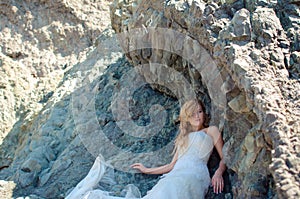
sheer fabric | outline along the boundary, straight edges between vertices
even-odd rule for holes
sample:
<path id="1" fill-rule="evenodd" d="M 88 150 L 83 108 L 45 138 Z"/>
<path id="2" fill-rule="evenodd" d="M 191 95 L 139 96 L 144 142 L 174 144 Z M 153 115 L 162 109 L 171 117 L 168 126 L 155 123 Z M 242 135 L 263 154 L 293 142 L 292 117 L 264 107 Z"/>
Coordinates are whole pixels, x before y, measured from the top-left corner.
<path id="1" fill-rule="evenodd" d="M 207 166 L 207 162 L 214 146 L 212 138 L 203 131 L 189 133 L 189 144 L 186 150 L 180 154 L 179 153 L 178 159 L 173 168 L 169 173 L 163 175 L 156 185 L 142 198 L 147 199 L 197 199 L 204 198 L 211 181 Z M 108 192 L 95 188 L 103 177 L 107 166 L 101 159 L 100 157 L 97 157 L 91 169 L 88 174 L 73 190 L 66 198 L 69 199 L 76 199 L 80 198 L 89 199 L 136 199 L 141 198 L 139 191 L 134 185 L 127 186 L 127 193 L 125 197 L 120 197 L 110 196 Z"/>

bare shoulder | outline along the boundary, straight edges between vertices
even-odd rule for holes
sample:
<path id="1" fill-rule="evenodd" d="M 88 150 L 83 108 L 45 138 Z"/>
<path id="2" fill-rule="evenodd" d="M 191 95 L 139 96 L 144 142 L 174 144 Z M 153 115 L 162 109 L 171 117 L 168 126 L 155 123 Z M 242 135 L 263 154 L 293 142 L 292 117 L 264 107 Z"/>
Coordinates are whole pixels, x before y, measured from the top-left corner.
<path id="1" fill-rule="evenodd" d="M 216 134 L 220 134 L 218 127 L 214 126 L 208 126 L 210 127 L 206 128 L 206 133 L 212 136 Z"/>
<path id="2" fill-rule="evenodd" d="M 218 128 L 219 127 L 213 126 L 208 126 L 210 127 L 206 128 L 206 133 L 212 137 L 215 143 L 220 137 L 221 139 L 221 134 Z"/>

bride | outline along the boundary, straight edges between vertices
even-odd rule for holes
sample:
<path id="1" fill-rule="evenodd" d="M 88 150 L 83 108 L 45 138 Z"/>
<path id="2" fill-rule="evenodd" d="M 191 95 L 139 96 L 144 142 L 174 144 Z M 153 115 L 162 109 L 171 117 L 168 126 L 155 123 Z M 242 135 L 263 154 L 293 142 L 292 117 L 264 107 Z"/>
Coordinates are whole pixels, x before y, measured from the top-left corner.
<path id="1" fill-rule="evenodd" d="M 223 142 L 222 136 L 217 127 L 213 126 L 207 127 L 207 117 L 205 113 L 205 108 L 202 102 L 197 100 L 190 100 L 183 105 L 180 111 L 180 131 L 175 141 L 174 155 L 171 163 L 159 167 L 149 168 L 140 163 L 135 163 L 130 166 L 146 174 L 164 174 L 155 186 L 142 198 L 147 199 L 195 199 L 204 198 L 209 186 L 212 185 L 215 193 L 220 193 L 224 187 L 224 181 L 222 177 L 226 167 L 223 161 L 223 156 L 222 152 Z M 121 199 L 121 197 L 110 196 L 107 192 L 97 189 L 93 191 L 93 187 L 99 182 L 105 171 L 105 165 L 98 156 L 95 162 L 89 173 L 74 189 L 66 198 L 69 199 L 77 198 L 92 199 Z M 211 180 L 208 172 L 207 163 L 213 149 L 215 147 L 221 159 L 218 167 Z M 124 198 L 141 198 L 130 193 Z"/>

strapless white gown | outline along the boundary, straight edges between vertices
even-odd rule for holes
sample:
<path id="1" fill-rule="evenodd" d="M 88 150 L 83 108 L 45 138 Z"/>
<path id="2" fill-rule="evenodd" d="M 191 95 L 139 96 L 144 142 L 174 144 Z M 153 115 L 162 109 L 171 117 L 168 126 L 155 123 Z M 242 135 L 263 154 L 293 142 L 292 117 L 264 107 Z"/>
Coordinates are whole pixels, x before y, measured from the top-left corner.
<path id="1" fill-rule="evenodd" d="M 211 182 L 207 165 L 208 160 L 214 147 L 212 138 L 203 131 L 189 133 L 189 144 L 186 151 L 179 155 L 178 159 L 173 168 L 169 173 L 163 175 L 156 185 L 142 198 L 145 199 L 197 199 L 204 198 L 205 195 Z M 94 190 L 95 185 L 100 181 L 104 174 L 105 170 L 105 164 L 98 157 L 88 174 L 73 190 L 66 198 L 69 199 L 77 199 L 81 198 L 86 199 L 122 199 L 122 197 L 109 196 L 107 192 L 98 189 Z M 141 198 L 140 196 L 136 196 L 132 191 L 129 191 L 125 198 L 132 199 Z"/>

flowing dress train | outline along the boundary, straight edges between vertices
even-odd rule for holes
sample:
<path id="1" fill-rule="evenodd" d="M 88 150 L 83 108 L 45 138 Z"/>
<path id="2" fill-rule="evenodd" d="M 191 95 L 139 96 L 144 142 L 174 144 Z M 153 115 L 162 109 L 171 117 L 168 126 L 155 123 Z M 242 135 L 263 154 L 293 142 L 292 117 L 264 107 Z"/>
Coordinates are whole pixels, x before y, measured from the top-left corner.
<path id="1" fill-rule="evenodd" d="M 203 131 L 189 133 L 189 143 L 187 149 L 183 152 L 179 154 L 178 159 L 173 168 L 169 173 L 162 175 L 161 179 L 158 182 L 142 199 L 199 199 L 204 197 L 211 182 L 207 166 L 208 160 L 214 147 L 212 138 Z M 105 166 L 98 156 L 93 166 L 88 174 L 73 190 L 65 199 L 76 199 L 80 198 L 87 199 L 124 199 L 124 197 L 120 197 L 110 196 L 107 192 L 94 188 L 103 176 L 105 171 Z M 128 199 L 136 199 L 141 197 L 134 194 L 134 187 L 131 187 L 125 198 Z"/>

